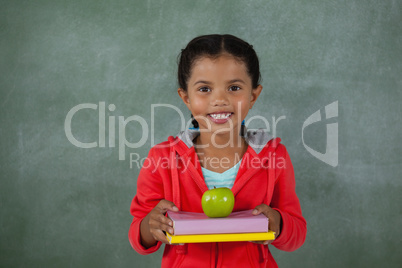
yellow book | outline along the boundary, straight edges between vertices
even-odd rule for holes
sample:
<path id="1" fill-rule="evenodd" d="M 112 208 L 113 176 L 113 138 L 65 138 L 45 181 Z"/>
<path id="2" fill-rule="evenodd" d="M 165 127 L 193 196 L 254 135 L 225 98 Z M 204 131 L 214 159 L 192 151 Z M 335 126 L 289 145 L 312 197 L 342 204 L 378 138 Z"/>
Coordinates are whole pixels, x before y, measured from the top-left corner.
<path id="1" fill-rule="evenodd" d="M 171 235 L 167 231 L 166 236 L 170 244 L 191 243 L 215 242 L 222 242 L 245 241 L 256 241 L 275 240 L 275 232 L 271 231 L 267 232 L 253 233 L 241 233 L 219 234 L 212 234 L 190 235 Z"/>

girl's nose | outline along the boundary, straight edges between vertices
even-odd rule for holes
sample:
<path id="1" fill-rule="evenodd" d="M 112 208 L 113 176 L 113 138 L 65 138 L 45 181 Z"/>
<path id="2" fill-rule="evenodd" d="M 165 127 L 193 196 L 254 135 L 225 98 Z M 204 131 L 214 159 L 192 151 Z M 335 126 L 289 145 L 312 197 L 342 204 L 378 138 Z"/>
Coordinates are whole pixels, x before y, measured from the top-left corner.
<path id="1" fill-rule="evenodd" d="M 213 106 L 224 106 L 229 104 L 227 103 L 229 103 L 227 94 L 225 90 L 215 90 L 214 94 L 211 96 L 212 98 L 211 102 Z"/>

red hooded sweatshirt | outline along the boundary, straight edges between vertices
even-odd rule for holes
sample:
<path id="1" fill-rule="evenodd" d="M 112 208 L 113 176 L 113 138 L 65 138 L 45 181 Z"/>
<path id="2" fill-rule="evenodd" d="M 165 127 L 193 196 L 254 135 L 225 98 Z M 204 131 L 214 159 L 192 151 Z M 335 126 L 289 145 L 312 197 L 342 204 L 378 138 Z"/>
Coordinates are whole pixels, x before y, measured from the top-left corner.
<path id="1" fill-rule="evenodd" d="M 265 203 L 280 213 L 282 218 L 281 233 L 271 244 L 282 251 L 293 251 L 297 249 L 304 243 L 307 231 L 306 222 L 302 215 L 300 204 L 295 191 L 295 181 L 293 167 L 286 149 L 280 142 L 279 138 L 272 139 L 264 130 L 248 131 L 245 137 L 248 146 L 247 150 L 243 157 L 232 190 L 235 197 L 234 211 L 253 209 L 258 205 Z M 193 145 L 194 138 L 200 134 L 199 130 L 190 129 L 182 132 L 175 138 L 170 136 L 168 140 L 152 147 L 140 171 L 137 183 L 137 193 L 132 202 L 131 209 L 133 220 L 129 230 L 129 240 L 133 248 L 139 253 L 144 255 L 152 253 L 158 250 L 162 243 L 158 242 L 154 247 L 144 248 L 141 243 L 140 232 L 140 224 L 143 218 L 163 199 L 171 201 L 182 211 L 197 212 L 203 212 L 201 205 L 201 199 L 204 192 L 208 190 L 203 178 L 201 167 Z M 249 242 L 223 242 L 221 243 L 192 243 L 181 245 L 165 245 L 161 267 L 278 267 L 267 246 Z"/>

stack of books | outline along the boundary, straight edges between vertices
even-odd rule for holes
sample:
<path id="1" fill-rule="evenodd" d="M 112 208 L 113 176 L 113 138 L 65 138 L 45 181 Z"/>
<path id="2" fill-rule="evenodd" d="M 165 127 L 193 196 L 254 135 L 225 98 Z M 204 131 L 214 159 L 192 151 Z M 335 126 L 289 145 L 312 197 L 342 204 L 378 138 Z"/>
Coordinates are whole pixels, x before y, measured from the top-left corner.
<path id="1" fill-rule="evenodd" d="M 275 240 L 275 232 L 268 230 L 268 218 L 262 214 L 256 216 L 252 214 L 252 210 L 243 211 L 233 212 L 227 217 L 223 218 L 210 218 L 203 213 L 185 212 L 181 211 L 177 212 L 168 211 L 167 216 L 173 221 L 174 235 L 167 232 L 166 236 L 170 244 L 191 243 L 214 242 L 245 241 L 256 241 Z"/>

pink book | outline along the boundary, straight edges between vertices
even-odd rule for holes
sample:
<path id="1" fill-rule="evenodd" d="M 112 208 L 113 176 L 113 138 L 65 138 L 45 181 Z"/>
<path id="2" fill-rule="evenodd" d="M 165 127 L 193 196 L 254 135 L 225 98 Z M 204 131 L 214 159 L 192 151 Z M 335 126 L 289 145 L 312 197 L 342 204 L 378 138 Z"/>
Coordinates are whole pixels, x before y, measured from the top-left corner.
<path id="1" fill-rule="evenodd" d="M 203 213 L 187 212 L 182 211 L 176 212 L 168 211 L 167 216 L 173 220 L 174 235 L 208 234 L 233 233 L 245 233 L 264 232 L 268 232 L 268 218 L 262 214 L 254 216 L 252 213 L 253 210 L 246 210 L 244 211 L 232 212 L 228 217 L 222 218 L 210 218 Z"/>

